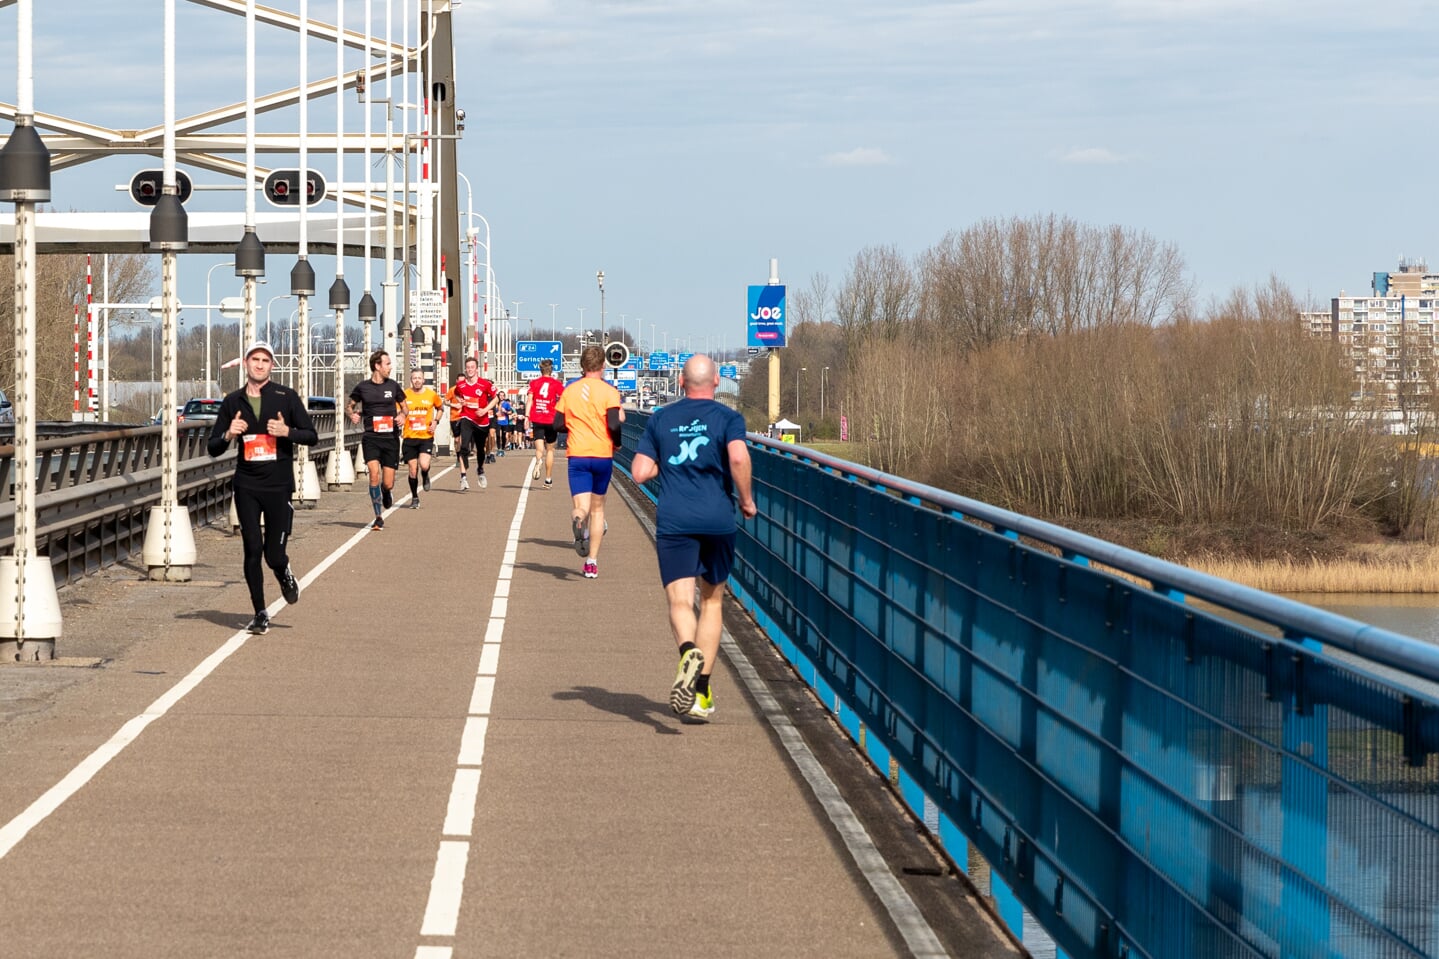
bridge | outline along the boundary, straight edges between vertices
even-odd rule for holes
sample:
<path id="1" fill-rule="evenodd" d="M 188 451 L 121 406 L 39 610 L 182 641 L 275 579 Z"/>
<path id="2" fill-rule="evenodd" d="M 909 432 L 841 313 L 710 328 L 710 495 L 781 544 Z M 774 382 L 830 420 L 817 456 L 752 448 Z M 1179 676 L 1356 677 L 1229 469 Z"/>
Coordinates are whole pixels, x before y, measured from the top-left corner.
<path id="1" fill-rule="evenodd" d="M 294 553 L 305 591 L 265 638 L 236 632 L 247 615 L 237 545 L 220 531 L 198 532 L 205 556 L 190 584 L 150 581 L 132 559 L 63 590 L 73 631 L 57 664 L 0 669 L 0 871 L 11 888 L 47 891 L 0 913 L 0 937 L 32 953 L 190 954 L 236 946 L 257 953 L 467 955 L 650 953 L 697 941 L 737 955 L 1015 955 L 1039 923 L 1059 956 L 1423 956 L 1436 954 L 1439 652 L 1430 646 L 829 457 L 751 435 L 760 517 L 744 524 L 713 725 L 681 725 L 664 704 L 673 656 L 647 537 L 648 495 L 622 482 L 598 582 L 581 579 L 567 539 L 567 497 L 529 482 L 528 456 L 501 458 L 488 491 L 459 494 L 441 459 L 434 492 L 372 534 L 363 493 L 333 493 L 302 515 Z M 59 892 L 85 923 L 59 923 L 47 907 Z M 626 425 L 631 449 L 643 415 Z"/>

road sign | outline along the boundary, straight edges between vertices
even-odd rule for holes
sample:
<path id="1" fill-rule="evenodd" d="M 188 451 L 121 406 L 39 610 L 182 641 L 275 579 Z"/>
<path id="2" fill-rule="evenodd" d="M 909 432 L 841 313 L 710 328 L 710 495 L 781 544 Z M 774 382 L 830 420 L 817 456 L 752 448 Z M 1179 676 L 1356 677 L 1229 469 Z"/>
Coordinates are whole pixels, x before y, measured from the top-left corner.
<path id="1" fill-rule="evenodd" d="M 221 298 L 219 304 L 219 311 L 224 319 L 243 319 L 245 315 L 244 306 L 244 298 L 239 296 Z"/>
<path id="2" fill-rule="evenodd" d="M 721 365 L 719 368 L 719 372 L 722 378 L 737 379 L 737 374 L 738 370 L 736 365 Z"/>
<path id="3" fill-rule="evenodd" d="M 687 352 L 681 352 L 677 355 L 676 364 L 682 368 L 688 361 L 691 357 L 695 355 L 691 350 Z"/>
<path id="4" fill-rule="evenodd" d="M 517 341 L 516 346 L 516 371 L 522 375 L 531 374 L 525 378 L 530 379 L 540 375 L 540 362 L 545 359 L 550 359 L 553 364 L 553 375 L 559 375 L 562 365 L 562 343 L 558 341 Z"/>
<path id="5" fill-rule="evenodd" d="M 634 392 L 637 388 L 637 373 L 635 370 L 624 368 L 615 369 L 615 384 L 618 389 L 625 392 Z"/>
<path id="6" fill-rule="evenodd" d="M 650 353 L 648 360 L 648 368 L 651 370 L 666 370 L 671 368 L 672 359 L 669 353 L 665 351 L 654 351 Z"/>
<path id="7" fill-rule="evenodd" d="M 755 286 L 748 286 L 748 346 L 776 348 L 786 346 L 785 301 L 785 287 L 781 285 L 771 285 Z"/>
<path id="8" fill-rule="evenodd" d="M 443 290 L 412 290 L 410 295 L 409 314 L 411 328 L 440 326 L 445 314 L 445 294 Z"/>

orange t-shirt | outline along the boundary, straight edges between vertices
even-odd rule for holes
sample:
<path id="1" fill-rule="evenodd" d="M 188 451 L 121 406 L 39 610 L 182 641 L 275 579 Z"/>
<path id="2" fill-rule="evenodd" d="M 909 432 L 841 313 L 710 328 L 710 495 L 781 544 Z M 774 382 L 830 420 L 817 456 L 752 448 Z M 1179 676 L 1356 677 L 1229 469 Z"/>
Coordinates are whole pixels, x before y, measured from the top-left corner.
<path id="1" fill-rule="evenodd" d="M 614 448 L 608 433 L 607 410 L 622 407 L 622 398 L 614 386 L 598 377 L 585 376 L 566 387 L 556 406 L 556 411 L 564 414 L 566 428 L 568 432 L 567 448 L 569 456 L 613 458 Z"/>

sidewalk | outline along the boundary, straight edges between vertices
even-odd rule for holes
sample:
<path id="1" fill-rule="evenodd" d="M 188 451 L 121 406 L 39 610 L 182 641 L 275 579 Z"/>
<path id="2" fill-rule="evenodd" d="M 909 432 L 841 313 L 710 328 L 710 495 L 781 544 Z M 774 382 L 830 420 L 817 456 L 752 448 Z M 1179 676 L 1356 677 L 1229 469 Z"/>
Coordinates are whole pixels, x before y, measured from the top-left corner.
<path id="1" fill-rule="evenodd" d="M 911 954 L 906 941 L 724 656 L 715 676 L 717 715 L 710 725 L 682 725 L 666 705 L 675 660 L 651 546 L 640 520 L 612 494 L 598 580 L 584 580 L 570 538 L 562 457 L 553 491 L 528 482 L 529 457 L 512 455 L 489 466 L 489 489 L 462 493 L 445 457 L 419 510 L 396 509 L 380 533 L 362 532 L 369 510 L 365 492 L 325 493 L 317 509 L 299 514 L 291 559 L 305 586 L 300 604 L 279 610 L 268 636 L 236 635 L 249 613 L 237 539 L 209 530 L 196 535 L 201 562 L 190 585 L 141 583 L 138 569 L 113 570 L 61 593 L 66 625 L 60 656 L 104 660 L 98 668 L 0 668 L 0 839 L 36 800 L 128 724 L 143 731 L 5 853 L 0 841 L 0 883 L 12 892 L 0 914 L 0 953 L 20 955 L 197 956 L 544 956 L 878 956 Z M 163 715 L 158 700 L 214 653 L 232 651 Z M 316 567 L 351 538 L 356 543 L 315 576 Z"/>

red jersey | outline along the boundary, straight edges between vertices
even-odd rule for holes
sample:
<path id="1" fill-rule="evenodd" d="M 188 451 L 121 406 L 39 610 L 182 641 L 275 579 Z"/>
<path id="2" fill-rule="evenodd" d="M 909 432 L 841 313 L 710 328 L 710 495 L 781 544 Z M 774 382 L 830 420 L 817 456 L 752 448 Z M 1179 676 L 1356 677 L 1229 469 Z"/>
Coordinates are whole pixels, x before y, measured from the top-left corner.
<path id="1" fill-rule="evenodd" d="M 463 377 L 455 384 L 454 391 L 459 401 L 462 418 L 468 419 L 480 426 L 487 426 L 491 423 L 489 413 L 482 413 L 497 395 L 493 382 L 481 377 L 473 385 Z"/>
<path id="2" fill-rule="evenodd" d="M 555 405 L 564 389 L 562 382 L 556 378 L 542 376 L 530 381 L 528 388 L 528 417 L 533 424 L 550 425 L 554 422 Z"/>

